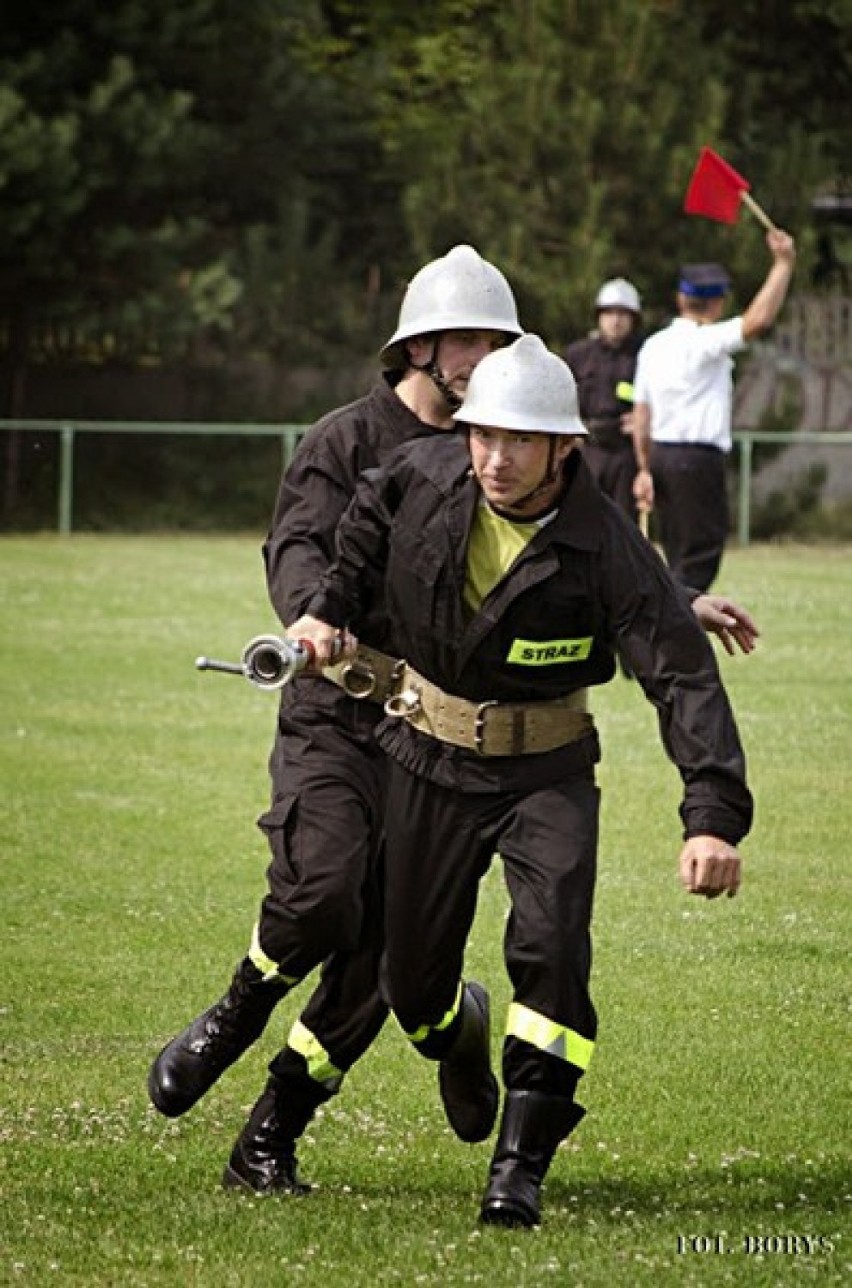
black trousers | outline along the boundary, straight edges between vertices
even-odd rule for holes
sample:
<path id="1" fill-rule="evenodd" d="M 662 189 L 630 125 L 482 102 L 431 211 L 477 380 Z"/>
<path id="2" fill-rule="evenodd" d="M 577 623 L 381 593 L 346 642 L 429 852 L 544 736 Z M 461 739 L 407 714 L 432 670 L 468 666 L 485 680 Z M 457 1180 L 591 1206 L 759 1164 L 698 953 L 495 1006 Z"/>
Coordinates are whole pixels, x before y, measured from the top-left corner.
<path id="1" fill-rule="evenodd" d="M 371 1045 L 389 1013 L 379 990 L 379 972 L 383 948 L 382 837 L 386 773 L 386 758 L 372 741 L 372 719 L 364 709 L 364 738 L 355 743 L 347 731 L 328 720 L 315 731 L 308 725 L 291 725 L 279 730 L 270 763 L 274 802 L 258 822 L 269 843 L 271 858 L 267 872 L 268 892 L 262 903 L 258 926 L 260 947 L 286 977 L 302 980 L 322 963 L 321 978 L 300 1017 L 339 1070 L 346 1071 Z"/>
<path id="2" fill-rule="evenodd" d="M 511 906 L 504 937 L 504 956 L 516 1003 L 593 1043 L 598 1023 L 588 990 L 591 961 L 590 931 L 596 870 L 599 794 L 591 771 L 559 784 L 520 794 L 468 794 L 443 788 L 413 775 L 392 761 L 388 779 L 386 901 L 386 987 L 390 1004 L 406 1034 L 439 1024 L 453 1007 L 462 975 L 465 947 L 475 915 L 479 883 L 496 852 L 501 856 Z M 571 1096 L 582 1070 L 529 1041 L 510 1035 L 503 1046 L 503 1074 L 506 1087 Z"/>
<path id="3" fill-rule="evenodd" d="M 708 591 L 718 574 L 729 529 L 729 513 L 726 485 L 726 455 L 718 449 L 708 446 L 653 443 L 651 453 L 651 466 L 655 491 L 655 511 L 659 525 L 659 536 L 669 568 L 678 581 L 701 592 Z"/>
<path id="4" fill-rule="evenodd" d="M 624 436 L 622 442 L 615 446 L 604 447 L 591 438 L 583 441 L 583 454 L 601 490 L 614 501 L 633 522 L 638 522 L 638 512 L 633 493 L 633 485 L 637 470 L 632 437 Z"/>

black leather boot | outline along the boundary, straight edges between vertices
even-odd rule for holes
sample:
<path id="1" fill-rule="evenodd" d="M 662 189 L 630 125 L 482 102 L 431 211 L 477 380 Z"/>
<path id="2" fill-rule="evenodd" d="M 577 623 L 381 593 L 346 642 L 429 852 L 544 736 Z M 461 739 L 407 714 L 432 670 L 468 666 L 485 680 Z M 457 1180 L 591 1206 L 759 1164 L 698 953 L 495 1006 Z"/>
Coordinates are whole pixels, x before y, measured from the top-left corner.
<path id="1" fill-rule="evenodd" d="M 458 1137 L 469 1144 L 486 1140 L 494 1128 L 499 1102 L 499 1088 L 491 1067 L 490 1048 L 490 1009 L 487 991 L 478 982 L 470 981 L 464 987 L 461 1010 L 461 1025 L 455 1042 L 439 1067 L 439 1087 L 447 1119 Z"/>
<path id="2" fill-rule="evenodd" d="M 148 1077 L 149 1096 L 156 1108 L 166 1116 L 177 1117 L 189 1110 L 233 1063 L 260 1037 L 276 1004 L 287 992 L 290 986 L 281 980 L 267 981 L 249 959 L 245 958 L 237 967 L 227 993 L 164 1047 L 151 1066 Z"/>
<path id="3" fill-rule="evenodd" d="M 281 1080 L 272 1075 L 235 1144 L 221 1181 L 225 1188 L 246 1190 L 261 1196 L 279 1193 L 306 1195 L 311 1188 L 299 1175 L 295 1147 L 319 1105 L 328 1100 L 333 1093 L 310 1078 Z"/>
<path id="4" fill-rule="evenodd" d="M 540 1223 L 539 1190 L 557 1146 L 577 1125 L 585 1115 L 585 1110 L 568 1099 L 534 1092 L 510 1091 L 505 1097 L 502 1121 L 480 1214 L 481 1221 L 487 1224 L 515 1227 L 533 1227 Z"/>

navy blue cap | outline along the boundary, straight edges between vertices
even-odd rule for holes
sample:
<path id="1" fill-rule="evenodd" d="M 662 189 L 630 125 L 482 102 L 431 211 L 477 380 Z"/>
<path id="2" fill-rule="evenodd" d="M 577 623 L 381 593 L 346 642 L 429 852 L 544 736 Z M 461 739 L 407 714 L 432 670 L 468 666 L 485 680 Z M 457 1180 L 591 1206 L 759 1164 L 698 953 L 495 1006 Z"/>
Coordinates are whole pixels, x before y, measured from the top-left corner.
<path id="1" fill-rule="evenodd" d="M 683 294 L 697 298 L 708 299 L 720 297 L 726 294 L 730 288 L 730 278 L 725 268 L 717 263 L 682 264 L 679 273 L 678 290 Z"/>

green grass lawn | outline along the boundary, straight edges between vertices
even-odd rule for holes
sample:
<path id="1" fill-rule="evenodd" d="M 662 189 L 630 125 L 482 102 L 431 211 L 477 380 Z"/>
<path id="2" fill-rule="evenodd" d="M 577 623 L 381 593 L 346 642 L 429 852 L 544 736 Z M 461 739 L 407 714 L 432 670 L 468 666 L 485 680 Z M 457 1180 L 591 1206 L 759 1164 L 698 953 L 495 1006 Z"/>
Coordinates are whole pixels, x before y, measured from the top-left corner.
<path id="1" fill-rule="evenodd" d="M 236 658 L 250 636 L 276 626 L 265 599 L 257 539 L 45 537 L 0 540 L 3 597 L 0 680 L 3 803 L 0 866 L 0 1285 L 368 1288 L 374 1285 L 596 1285 L 852 1283 L 849 1060 L 849 858 L 852 841 L 852 549 L 758 548 L 728 553 L 720 586 L 752 608 L 764 631 L 753 657 L 719 655 L 748 753 L 757 813 L 739 898 L 708 903 L 682 895 L 676 880 L 679 784 L 657 738 L 654 714 L 635 685 L 620 677 L 594 696 L 604 748 L 602 832 L 593 989 L 602 1022 L 597 1051 L 580 1093 L 589 1115 L 555 1160 L 546 1186 L 543 1228 L 530 1234 L 478 1228 L 475 1220 L 490 1146 L 462 1146 L 443 1122 L 432 1067 L 409 1050 L 392 1022 L 310 1129 L 300 1155 L 315 1190 L 307 1199 L 256 1201 L 221 1191 L 218 1179 L 234 1138 L 307 991 L 286 999 L 263 1039 L 185 1119 L 170 1123 L 149 1107 L 144 1086 L 148 1064 L 164 1040 L 222 992 L 245 946 L 264 885 L 265 847 L 254 820 L 264 807 L 276 698 L 236 679 L 195 672 L 198 653 Z M 499 1029 L 508 994 L 500 956 L 505 893 L 497 867 L 487 879 L 469 953 L 469 971 L 489 982 Z"/>

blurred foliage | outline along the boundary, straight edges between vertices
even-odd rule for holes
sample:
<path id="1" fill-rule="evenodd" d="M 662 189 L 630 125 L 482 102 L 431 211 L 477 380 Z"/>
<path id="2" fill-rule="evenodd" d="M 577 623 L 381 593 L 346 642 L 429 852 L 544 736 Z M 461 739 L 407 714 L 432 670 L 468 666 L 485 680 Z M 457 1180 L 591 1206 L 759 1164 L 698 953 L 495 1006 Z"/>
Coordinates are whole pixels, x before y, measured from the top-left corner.
<path id="1" fill-rule="evenodd" d="M 30 336 L 44 317 L 91 337 L 93 356 L 110 356 L 109 336 L 123 356 L 162 357 L 187 353 L 193 345 L 230 342 L 275 353 L 283 337 L 302 359 L 315 354 L 329 338 L 329 316 L 323 301 L 334 296 L 342 276 L 363 277 L 362 254 L 370 251 L 363 214 L 383 166 L 374 134 L 358 117 L 369 105 L 343 101 L 326 77 L 302 69 L 294 54 L 294 31 L 305 21 L 299 0 L 190 0 L 177 6 L 158 0 L 121 0 L 107 7 L 88 0 L 12 1 L 5 9 L 0 44 L 0 211 L 4 232 L 0 254 L 0 307 L 15 336 L 8 348 L 26 356 Z"/>
<path id="2" fill-rule="evenodd" d="M 595 289 L 608 276 L 623 274 L 636 281 L 647 303 L 646 324 L 662 322 L 671 306 L 677 263 L 691 259 L 723 258 L 733 269 L 739 300 L 746 301 L 766 271 L 761 232 L 747 216 L 734 228 L 682 216 L 682 198 L 701 144 L 711 144 L 750 179 L 756 196 L 779 223 L 799 233 L 805 264 L 810 250 L 809 205 L 816 188 L 848 179 L 852 82 L 852 29 L 847 6 L 827 0 L 741 0 L 696 5 L 682 0 L 442 0 L 399 21 L 397 5 L 339 2 L 322 4 L 328 33 L 316 48 L 342 84 L 369 84 L 383 144 L 403 179 L 401 198 L 413 266 L 460 240 L 469 240 L 505 270 L 517 292 L 525 325 L 559 345 L 590 326 Z"/>
<path id="3" fill-rule="evenodd" d="M 342 351 L 373 352 L 376 341 L 370 298 L 384 291 L 397 300 L 402 283 L 421 262 L 466 239 L 500 264 L 516 287 L 526 324 L 560 344 L 588 326 L 595 289 L 603 278 L 621 272 L 637 280 L 654 319 L 668 308 L 677 261 L 696 256 L 728 259 L 743 295 L 761 279 L 765 263 L 757 227 L 726 227 L 681 217 L 681 199 L 700 145 L 708 142 L 748 176 L 761 203 L 784 225 L 803 230 L 814 190 L 843 180 L 852 150 L 852 24 L 845 0 L 706 0 L 437 0 L 425 7 L 347 0 L 188 0 L 176 6 L 164 0 L 7 0 L 0 42 L 0 310 L 15 323 L 18 355 L 27 353 L 26 328 L 44 314 L 73 321 L 93 336 L 130 335 L 140 354 L 162 356 L 212 345 L 322 362 Z"/>
<path id="4" fill-rule="evenodd" d="M 0 54 L 0 415 L 26 415 L 26 374 L 35 362 L 44 380 L 53 361 L 192 364 L 222 373 L 232 361 L 257 357 L 327 370 L 372 356 L 392 325 L 404 283 L 422 263 L 464 239 L 499 264 L 515 287 L 524 324 L 559 346 L 589 329 L 597 286 L 606 276 L 628 275 L 643 293 L 649 329 L 667 319 L 679 261 L 723 259 L 733 271 L 736 306 L 747 301 L 767 267 L 761 228 L 746 214 L 735 227 L 683 216 L 682 198 L 701 144 L 710 144 L 749 179 L 759 204 L 799 238 L 801 276 L 807 275 L 816 249 L 810 205 L 815 193 L 849 191 L 852 148 L 852 19 L 847 0 L 486 0 L 433 0 L 427 7 L 355 0 L 112 0 L 5 0 Z M 7 469 L 4 505 L 16 491 L 21 447 Z"/>
<path id="5" fill-rule="evenodd" d="M 820 508 L 821 496 L 828 472 L 824 464 L 816 463 L 809 466 L 783 487 L 772 491 L 763 502 L 753 508 L 751 523 L 751 536 L 758 541 L 770 540 L 781 535 L 804 535 L 809 526 L 815 519 Z M 827 514 L 822 521 L 826 524 L 825 535 L 838 535 L 830 531 L 832 527 Z"/>

